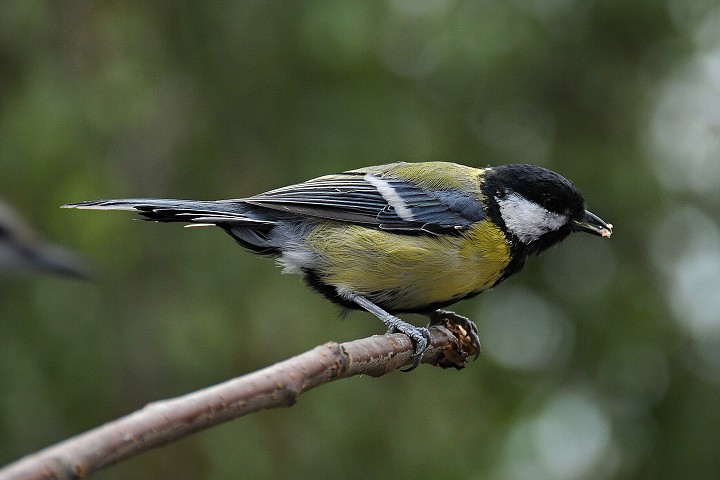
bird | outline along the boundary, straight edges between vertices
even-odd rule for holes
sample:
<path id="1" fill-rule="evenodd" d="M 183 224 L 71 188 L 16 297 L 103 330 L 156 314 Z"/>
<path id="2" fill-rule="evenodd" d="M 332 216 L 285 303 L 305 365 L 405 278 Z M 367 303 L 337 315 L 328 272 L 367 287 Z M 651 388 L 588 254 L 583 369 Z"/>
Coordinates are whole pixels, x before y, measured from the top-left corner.
<path id="1" fill-rule="evenodd" d="M 5 201 L 0 200 L 0 276 L 7 277 L 25 272 L 49 273 L 78 278 L 87 279 L 92 276 L 88 261 L 80 255 L 52 242 L 43 239 L 22 217 L 18 211 Z"/>
<path id="2" fill-rule="evenodd" d="M 556 245 L 575 231 L 610 238 L 613 227 L 588 210 L 583 196 L 570 180 L 544 167 L 525 164 L 510 164 L 477 168 L 449 162 L 400 162 L 356 169 L 320 177 L 244 198 L 208 201 L 140 198 L 83 201 L 62 206 L 68 208 L 136 211 L 145 220 L 161 222 L 184 222 L 189 226 L 218 226 L 250 252 L 275 258 L 285 273 L 301 274 L 307 285 L 345 310 L 367 310 L 386 324 L 389 333 L 405 333 L 413 342 L 413 364 L 407 370 L 417 368 L 430 341 L 428 327 L 419 327 L 397 318 L 398 314 L 417 313 L 430 317 L 429 327 L 445 319 L 464 327 L 479 355 L 480 345 L 475 324 L 467 318 L 443 308 L 491 289 L 522 269 L 526 259 Z"/>

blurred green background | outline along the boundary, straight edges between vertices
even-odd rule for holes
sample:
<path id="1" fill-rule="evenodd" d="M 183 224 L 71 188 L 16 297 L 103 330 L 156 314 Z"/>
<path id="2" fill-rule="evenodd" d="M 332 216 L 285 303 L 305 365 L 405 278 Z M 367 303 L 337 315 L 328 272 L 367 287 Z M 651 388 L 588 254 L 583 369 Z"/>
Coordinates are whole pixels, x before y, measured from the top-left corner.
<path id="1" fill-rule="evenodd" d="M 529 264 L 524 271 L 494 291 L 455 306 L 477 321 L 485 354 L 461 373 L 423 366 L 412 373 L 345 380 L 309 392 L 292 408 L 254 414 L 111 467 L 92 478 L 224 479 L 285 477 L 531 479 L 703 479 L 720 477 L 720 96 L 720 4 L 714 0 L 480 0 L 153 2 L 13 1 L 0 2 L 0 193 L 47 236 L 93 258 L 98 270 L 96 283 L 27 274 L 0 282 L 0 465 L 156 401 L 204 387 L 292 356 L 328 340 L 345 341 L 384 331 L 378 320 L 361 312 L 341 322 L 335 307 L 263 259 L 245 253 L 220 231 L 130 221 L 130 213 L 59 210 L 62 203 L 91 199 L 136 196 L 211 199 L 240 197 L 332 172 L 387 162 L 445 160 L 477 166 L 524 162 L 547 166 L 570 178 L 582 189 L 592 211 L 616 226 L 612 240 L 578 235 Z"/>

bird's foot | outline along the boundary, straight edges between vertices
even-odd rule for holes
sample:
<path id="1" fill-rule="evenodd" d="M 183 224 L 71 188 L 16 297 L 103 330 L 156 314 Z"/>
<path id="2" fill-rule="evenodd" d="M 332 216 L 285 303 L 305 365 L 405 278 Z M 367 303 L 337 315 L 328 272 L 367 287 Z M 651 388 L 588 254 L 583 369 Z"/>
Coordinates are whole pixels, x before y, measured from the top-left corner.
<path id="1" fill-rule="evenodd" d="M 442 324 L 444 320 L 462 327 L 470 338 L 471 343 L 476 352 L 475 359 L 476 361 L 479 356 L 481 351 L 481 347 L 475 323 L 466 317 L 462 316 L 451 311 L 448 311 L 439 309 L 429 314 L 430 322 L 428 326 Z"/>
<path id="2" fill-rule="evenodd" d="M 390 315 L 382 320 L 388 327 L 387 334 L 402 333 L 408 336 L 414 344 L 413 359 L 413 365 L 405 369 L 400 370 L 406 373 L 413 370 L 418 367 L 422 359 L 424 353 L 430 343 L 430 335 L 427 327 L 417 327 L 394 316 Z"/>
<path id="3" fill-rule="evenodd" d="M 402 320 L 384 310 L 366 298 L 346 290 L 338 289 L 338 294 L 345 299 L 354 302 L 362 308 L 378 317 L 388 328 L 388 333 L 390 334 L 398 332 L 406 335 L 410 338 L 414 345 L 413 358 L 413 364 L 409 368 L 401 370 L 406 372 L 414 370 L 420 363 L 424 353 L 430 343 L 430 335 L 428 329 L 424 327 L 417 327 Z"/>

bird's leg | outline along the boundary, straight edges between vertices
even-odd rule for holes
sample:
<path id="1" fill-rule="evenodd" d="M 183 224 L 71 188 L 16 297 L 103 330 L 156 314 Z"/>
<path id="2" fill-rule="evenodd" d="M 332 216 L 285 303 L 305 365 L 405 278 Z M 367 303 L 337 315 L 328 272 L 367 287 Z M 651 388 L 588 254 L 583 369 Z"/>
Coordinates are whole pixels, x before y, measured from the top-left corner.
<path id="1" fill-rule="evenodd" d="M 475 323 L 466 317 L 462 316 L 451 311 L 448 311 L 439 309 L 429 314 L 430 320 L 429 326 L 440 324 L 445 320 L 460 326 L 465 330 L 470 337 L 472 344 L 476 351 L 475 360 L 478 358 L 481 351 L 481 347 Z"/>
<path id="2" fill-rule="evenodd" d="M 414 344 L 414 351 L 413 355 L 414 361 L 412 366 L 401 371 L 409 371 L 413 370 L 420 364 L 422 357 L 430 342 L 430 337 L 428 329 L 424 327 L 417 327 L 402 320 L 384 310 L 366 298 L 351 292 L 337 290 L 342 298 L 354 302 L 362 308 L 379 318 L 388 328 L 388 334 L 399 332 L 408 336 Z"/>

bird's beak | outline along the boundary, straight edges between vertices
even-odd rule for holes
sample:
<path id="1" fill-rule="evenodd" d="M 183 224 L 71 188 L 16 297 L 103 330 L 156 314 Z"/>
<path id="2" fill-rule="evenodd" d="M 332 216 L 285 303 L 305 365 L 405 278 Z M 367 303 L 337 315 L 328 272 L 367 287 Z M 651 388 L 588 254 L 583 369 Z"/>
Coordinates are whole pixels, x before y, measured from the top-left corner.
<path id="1" fill-rule="evenodd" d="M 589 211 L 585 210 L 583 218 L 580 220 L 572 220 L 573 228 L 574 231 L 581 231 L 607 238 L 610 238 L 613 228 L 612 224 L 607 223 Z"/>

